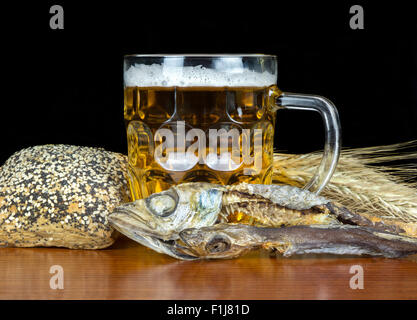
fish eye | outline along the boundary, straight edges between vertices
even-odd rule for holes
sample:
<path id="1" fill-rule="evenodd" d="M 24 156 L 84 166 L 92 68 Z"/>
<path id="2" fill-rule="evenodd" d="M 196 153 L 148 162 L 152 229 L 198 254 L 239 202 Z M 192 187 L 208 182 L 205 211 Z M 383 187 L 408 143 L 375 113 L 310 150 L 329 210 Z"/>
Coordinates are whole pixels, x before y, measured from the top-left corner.
<path id="1" fill-rule="evenodd" d="M 216 235 L 207 243 L 206 248 L 207 252 L 212 253 L 219 253 L 227 251 L 231 246 L 230 240 L 227 237 L 219 235 Z"/>
<path id="2" fill-rule="evenodd" d="M 149 210 L 155 215 L 162 217 L 167 217 L 174 213 L 176 209 L 178 201 L 178 195 L 174 190 L 170 189 L 170 190 L 165 191 L 152 195 L 145 199 L 146 205 Z"/>

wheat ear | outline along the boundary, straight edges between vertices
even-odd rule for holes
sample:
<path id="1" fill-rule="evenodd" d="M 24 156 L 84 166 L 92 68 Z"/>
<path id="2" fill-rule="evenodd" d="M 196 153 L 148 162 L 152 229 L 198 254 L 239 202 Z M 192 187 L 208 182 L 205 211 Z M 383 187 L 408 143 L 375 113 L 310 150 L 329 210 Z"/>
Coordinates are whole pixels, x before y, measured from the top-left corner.
<path id="1" fill-rule="evenodd" d="M 408 142 L 383 146 L 349 149 L 343 149 L 340 158 L 337 168 L 330 182 L 322 191 L 322 195 L 332 200 L 339 202 L 355 212 L 369 214 L 388 219 L 397 219 L 407 222 L 417 222 L 417 161 L 417 140 Z M 273 182 L 280 184 L 289 184 L 302 187 L 312 176 L 321 159 L 322 152 L 314 152 L 300 155 L 278 153 L 274 153 L 274 165 Z M 405 160 L 412 163 L 404 164 L 394 164 L 396 162 Z"/>

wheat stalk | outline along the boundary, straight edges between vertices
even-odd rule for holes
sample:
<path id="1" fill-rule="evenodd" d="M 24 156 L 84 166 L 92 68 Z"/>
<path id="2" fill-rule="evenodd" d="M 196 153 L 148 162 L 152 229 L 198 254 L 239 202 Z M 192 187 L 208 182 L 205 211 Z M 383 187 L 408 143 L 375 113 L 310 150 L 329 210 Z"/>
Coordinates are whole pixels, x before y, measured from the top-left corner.
<path id="1" fill-rule="evenodd" d="M 408 142 L 384 146 L 350 149 L 342 150 L 337 168 L 330 182 L 323 190 L 321 195 L 338 202 L 355 212 L 368 214 L 388 219 L 397 219 L 407 222 L 417 222 L 417 163 L 385 165 L 388 162 L 417 160 L 417 140 Z M 274 153 L 274 165 L 273 182 L 280 184 L 289 184 L 301 187 L 311 178 L 320 162 L 322 155 L 321 151 L 301 155 Z M 406 149 L 414 149 L 414 151 L 406 151 Z"/>

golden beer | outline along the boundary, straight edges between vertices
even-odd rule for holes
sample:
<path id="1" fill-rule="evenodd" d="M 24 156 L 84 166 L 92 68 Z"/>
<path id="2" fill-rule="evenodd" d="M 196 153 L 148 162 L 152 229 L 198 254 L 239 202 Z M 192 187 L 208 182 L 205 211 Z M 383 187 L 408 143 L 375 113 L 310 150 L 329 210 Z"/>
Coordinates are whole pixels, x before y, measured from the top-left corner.
<path id="1" fill-rule="evenodd" d="M 131 193 L 135 199 L 146 197 L 152 193 L 164 190 L 175 184 L 187 182 L 208 182 L 220 184 L 236 184 L 241 182 L 256 183 L 271 183 L 273 156 L 273 140 L 275 121 L 275 114 L 271 101 L 271 95 L 278 91 L 275 86 L 265 87 L 136 87 L 124 88 L 124 117 L 127 130 L 129 162 L 129 174 Z M 185 170 L 168 170 L 155 160 L 154 156 L 155 150 L 161 142 L 154 140 L 157 130 L 164 127 L 171 129 L 175 134 L 176 124 L 178 120 L 185 121 L 185 130 L 192 128 L 198 128 L 207 133 L 211 129 L 223 129 L 227 131 L 233 128 L 239 132 L 239 154 L 235 165 L 227 164 L 218 170 L 213 169 L 208 163 L 198 163 Z M 243 145 L 245 141 L 241 134 L 244 129 L 248 129 L 250 133 L 249 137 L 248 155 L 254 159 L 255 139 L 261 139 L 261 168 L 244 175 L 245 168 L 249 170 L 253 167 L 253 163 L 244 163 L 243 158 Z M 221 150 L 221 146 L 218 140 L 216 153 L 219 157 L 225 151 L 231 153 L 232 144 L 228 143 L 227 150 Z M 257 137 L 253 135 L 254 129 L 261 130 L 262 134 Z M 175 145 L 173 149 L 166 148 L 165 153 L 177 151 Z M 209 145 L 207 141 L 205 154 L 209 154 Z M 188 141 L 185 147 L 192 145 L 194 141 Z"/>

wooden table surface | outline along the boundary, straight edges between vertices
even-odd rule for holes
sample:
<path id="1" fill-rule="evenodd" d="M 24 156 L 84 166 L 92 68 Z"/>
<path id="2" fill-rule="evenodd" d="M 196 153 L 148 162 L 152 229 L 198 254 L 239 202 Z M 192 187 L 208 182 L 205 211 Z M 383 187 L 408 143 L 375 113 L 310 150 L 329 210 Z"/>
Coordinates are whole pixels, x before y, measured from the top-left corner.
<path id="1" fill-rule="evenodd" d="M 365 258 L 327 256 L 323 257 L 316 256 L 287 258 L 277 258 L 261 252 L 255 252 L 238 259 L 210 261 L 179 261 L 164 255 L 156 253 L 124 237 L 107 249 L 94 251 L 53 248 L 0 248 L 0 299 L 417 299 L 417 256 L 403 259 Z M 64 289 L 50 289 L 50 268 L 53 264 L 62 266 L 64 273 Z M 351 268 L 354 264 L 363 267 L 364 289 L 350 289 Z"/>

